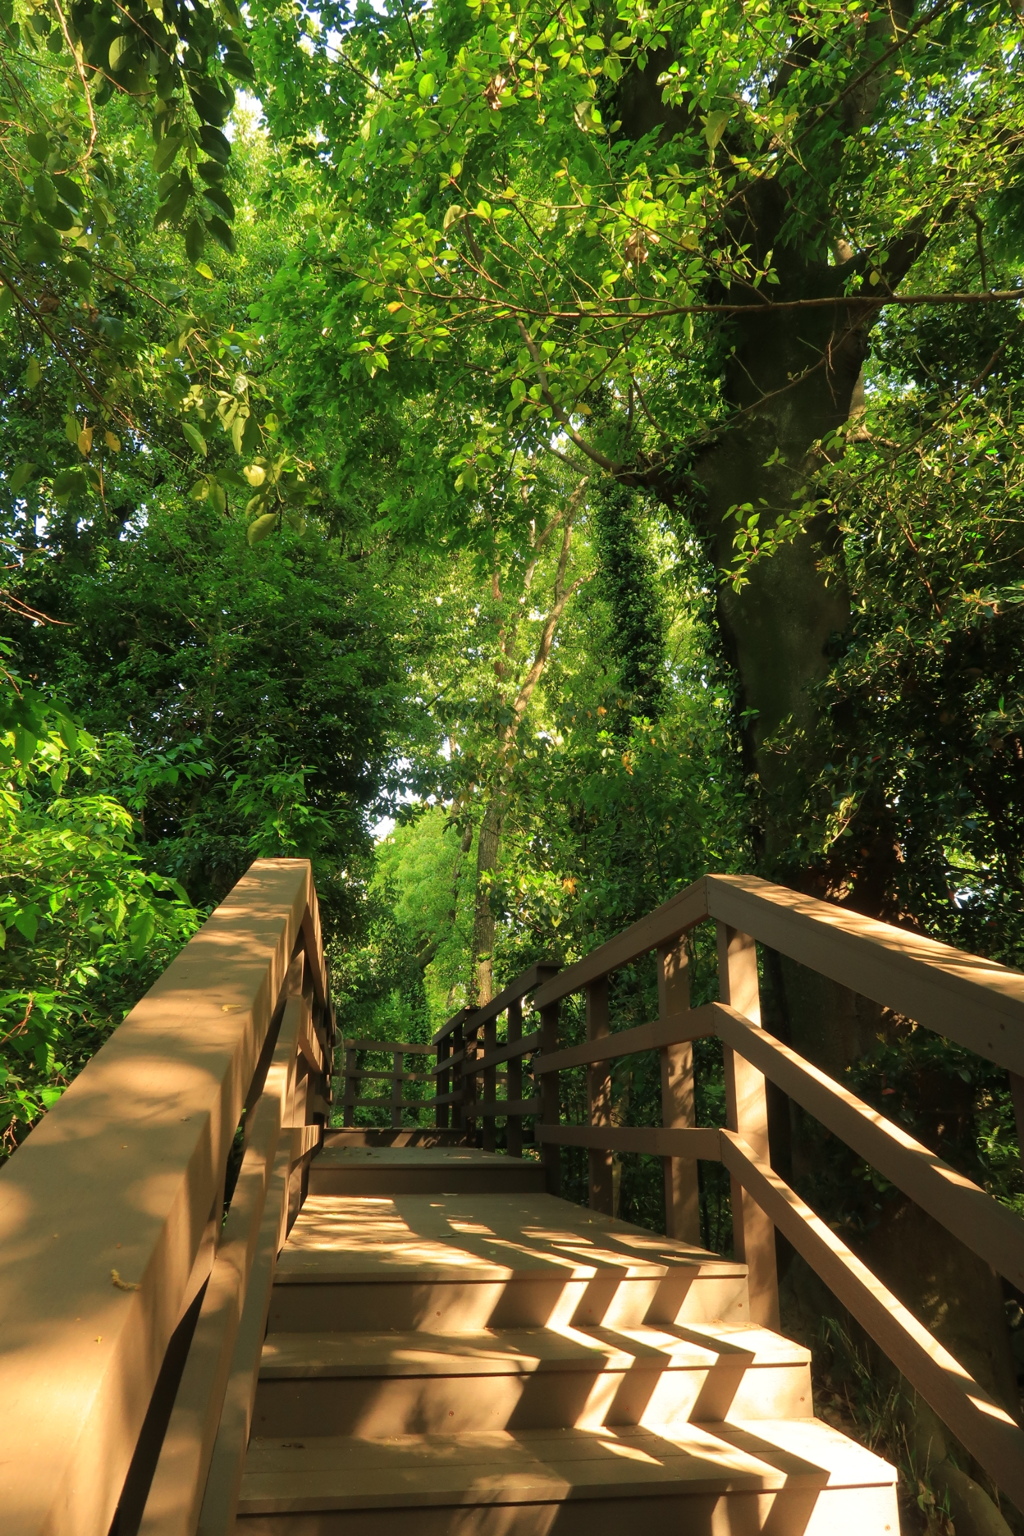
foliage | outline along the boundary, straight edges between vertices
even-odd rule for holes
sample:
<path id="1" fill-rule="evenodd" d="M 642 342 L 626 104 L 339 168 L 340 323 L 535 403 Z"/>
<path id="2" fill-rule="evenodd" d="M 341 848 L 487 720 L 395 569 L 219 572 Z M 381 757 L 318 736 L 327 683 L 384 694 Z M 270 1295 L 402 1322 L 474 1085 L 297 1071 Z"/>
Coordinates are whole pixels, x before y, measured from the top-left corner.
<path id="1" fill-rule="evenodd" d="M 8 1152 L 93 1053 L 139 995 L 198 926 L 200 915 L 177 882 L 147 871 L 138 848 L 132 811 L 106 789 L 111 773 L 124 780 L 133 769 L 139 798 L 163 779 L 180 772 L 171 762 L 141 764 L 125 738 L 99 739 L 51 715 L 48 728 L 35 740 L 10 730 L 0 737 L 0 1032 L 0 1118 L 3 1150 Z"/>

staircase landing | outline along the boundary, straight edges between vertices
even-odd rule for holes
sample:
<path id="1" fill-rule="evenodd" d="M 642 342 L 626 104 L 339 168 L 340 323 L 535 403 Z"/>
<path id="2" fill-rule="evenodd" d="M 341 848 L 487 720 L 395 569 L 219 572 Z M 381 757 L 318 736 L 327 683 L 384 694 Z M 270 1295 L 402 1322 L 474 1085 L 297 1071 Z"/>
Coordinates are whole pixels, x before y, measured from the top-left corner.
<path id="1" fill-rule="evenodd" d="M 812 1416 L 808 1353 L 789 1341 L 749 1322 L 745 1266 L 569 1204 L 531 1187 L 539 1165 L 463 1148 L 352 1146 L 339 1138 L 311 1166 L 310 1192 L 278 1264 L 237 1525 L 240 1536 L 607 1536 L 642 1528 L 645 1536 L 878 1536 L 898 1530 L 893 1469 Z"/>

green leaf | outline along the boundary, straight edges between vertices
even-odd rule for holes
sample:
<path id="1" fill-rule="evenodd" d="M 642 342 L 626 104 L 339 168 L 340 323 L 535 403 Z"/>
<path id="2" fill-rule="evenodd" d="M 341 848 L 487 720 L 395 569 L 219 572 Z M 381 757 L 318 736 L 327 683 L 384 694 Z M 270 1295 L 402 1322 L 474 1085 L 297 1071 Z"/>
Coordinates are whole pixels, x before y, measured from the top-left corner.
<path id="1" fill-rule="evenodd" d="M 30 909 L 15 912 L 13 920 L 14 925 L 23 936 L 30 942 L 34 940 L 39 927 L 38 914 Z"/>
<path id="2" fill-rule="evenodd" d="M 83 188 L 69 176 L 61 174 L 55 174 L 52 179 L 57 192 L 62 199 L 71 207 L 76 210 L 80 210 L 85 206 L 86 196 Z"/>
<path id="3" fill-rule="evenodd" d="M 31 356 L 25 370 L 24 380 L 26 388 L 33 389 L 40 383 L 42 376 L 42 372 L 40 364 L 36 356 Z"/>
<path id="4" fill-rule="evenodd" d="M 424 100 L 434 94 L 436 83 L 434 73 L 427 72 L 421 77 L 418 87 L 418 94 Z"/>
<path id="5" fill-rule="evenodd" d="M 41 163 L 46 161 L 50 153 L 50 145 L 46 136 L 41 133 L 32 133 L 27 136 L 26 142 L 29 152 L 35 160 Z"/>
<path id="6" fill-rule="evenodd" d="M 184 142 L 183 138 L 178 135 L 168 135 L 160 143 L 154 153 L 152 161 L 153 170 L 158 175 L 163 174 L 171 167 Z"/>
<path id="7" fill-rule="evenodd" d="M 720 110 L 711 113 L 703 119 L 704 135 L 709 148 L 714 149 L 723 137 L 727 125 L 732 115 L 730 110 Z"/>
<path id="8" fill-rule="evenodd" d="M 203 187 L 203 196 L 211 203 L 222 211 L 229 220 L 235 218 L 235 208 L 231 200 L 221 187 L 214 185 Z"/>
<path id="9" fill-rule="evenodd" d="M 58 501 L 64 501 L 73 495 L 85 492 L 87 486 L 86 477 L 81 469 L 65 469 L 56 475 L 53 482 L 53 492 Z"/>
<path id="10" fill-rule="evenodd" d="M 128 55 L 132 45 L 132 34 L 125 32 L 115 37 L 108 50 L 108 63 L 111 70 L 118 71 L 129 61 L 126 56 Z"/>
<path id="11" fill-rule="evenodd" d="M 231 152 L 231 145 L 225 135 L 217 128 L 205 124 L 199 128 L 199 139 L 204 150 L 213 160 L 226 164 L 230 158 Z"/>
<path id="12" fill-rule="evenodd" d="M 34 463 L 27 461 L 18 465 L 10 478 L 9 488 L 15 496 L 28 482 L 36 468 Z"/>
<path id="13" fill-rule="evenodd" d="M 201 219 L 193 218 L 186 229 L 185 240 L 185 248 L 188 259 L 194 264 L 202 255 L 205 241 L 205 229 Z"/>
<path id="14" fill-rule="evenodd" d="M 229 254 L 235 254 L 235 242 L 232 232 L 222 219 L 215 215 L 206 219 L 206 226 L 208 231 Z"/>
<path id="15" fill-rule="evenodd" d="M 248 544 L 253 545 L 266 539 L 274 529 L 278 520 L 277 513 L 266 513 L 255 519 L 249 526 L 247 533 Z"/>
<path id="16" fill-rule="evenodd" d="M 214 274 L 212 270 L 205 261 L 199 261 L 195 263 L 195 270 L 199 275 L 208 280 L 213 280 Z"/>
<path id="17" fill-rule="evenodd" d="M 206 439 L 198 429 L 190 423 L 182 422 L 181 427 L 182 433 L 191 447 L 205 457 L 208 452 L 208 445 Z"/>

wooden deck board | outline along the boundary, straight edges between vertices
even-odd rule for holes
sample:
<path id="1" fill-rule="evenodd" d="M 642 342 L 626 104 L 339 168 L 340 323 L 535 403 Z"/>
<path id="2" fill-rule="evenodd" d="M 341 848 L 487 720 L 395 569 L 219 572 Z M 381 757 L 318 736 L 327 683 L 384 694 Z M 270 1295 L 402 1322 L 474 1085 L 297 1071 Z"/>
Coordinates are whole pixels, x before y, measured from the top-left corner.
<path id="1" fill-rule="evenodd" d="M 515 1375 L 568 1370 L 624 1370 L 639 1364 L 666 1370 L 709 1370 L 723 1355 L 752 1368 L 765 1363 L 807 1364 L 810 1352 L 778 1335 L 752 1325 L 743 1328 L 707 1325 L 703 1328 L 554 1328 L 511 1330 L 491 1329 L 461 1334 L 432 1334 L 421 1332 L 320 1334 L 268 1334 L 261 1365 L 261 1379 L 459 1375 Z"/>
<path id="2" fill-rule="evenodd" d="M 744 1274 L 743 1266 L 608 1217 L 582 1210 L 548 1195 L 414 1195 L 398 1197 L 310 1196 L 298 1218 L 279 1262 L 278 1284 L 328 1277 L 375 1280 L 507 1279 L 526 1272 L 564 1278 L 588 1278 L 599 1275 L 659 1276 L 672 1269 L 707 1269 L 719 1274 Z"/>
<path id="3" fill-rule="evenodd" d="M 893 1485 L 894 1472 L 883 1462 L 819 1421 L 806 1420 L 795 1429 L 791 1422 L 693 1426 L 671 1438 L 640 1428 L 388 1437 L 378 1441 L 311 1437 L 295 1442 L 253 1440 L 244 1481 L 240 1513 L 320 1509 L 401 1508 L 464 1504 L 562 1502 L 582 1497 L 636 1498 L 682 1488 L 688 1493 Z"/>

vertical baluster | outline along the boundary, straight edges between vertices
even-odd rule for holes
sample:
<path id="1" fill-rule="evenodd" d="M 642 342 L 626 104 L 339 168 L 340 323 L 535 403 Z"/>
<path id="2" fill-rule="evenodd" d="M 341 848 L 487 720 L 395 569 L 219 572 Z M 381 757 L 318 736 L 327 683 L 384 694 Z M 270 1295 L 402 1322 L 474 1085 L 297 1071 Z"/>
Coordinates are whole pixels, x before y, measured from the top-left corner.
<path id="1" fill-rule="evenodd" d="M 508 1101 L 521 1100 L 523 1096 L 523 1080 L 522 1057 L 514 1057 L 507 1062 L 506 1092 Z M 523 1115 L 509 1115 L 506 1123 L 507 1151 L 510 1156 L 521 1157 L 523 1141 Z M 507 1040 L 510 1044 L 522 1039 L 522 1004 L 519 999 L 509 1004 L 507 1012 Z"/>
<path id="2" fill-rule="evenodd" d="M 557 1072 L 542 1072 L 540 1076 L 541 1124 L 555 1125 L 559 1124 L 559 1093 Z M 558 1034 L 559 1004 L 556 1002 L 540 1009 L 540 1048 L 542 1053 L 552 1053 L 558 1049 Z M 561 1182 L 560 1149 L 557 1145 L 543 1144 L 541 1156 L 546 1172 L 547 1191 L 556 1195 L 560 1194 Z"/>
<path id="3" fill-rule="evenodd" d="M 772 1328 L 779 1327 L 779 1310 L 774 1226 L 752 1197 L 733 1178 L 731 1190 L 735 1256 L 747 1264 L 751 1315 L 753 1321 Z M 724 1047 L 727 1127 L 741 1135 L 761 1159 L 770 1161 L 765 1075 L 731 1048 Z M 753 938 L 721 923 L 717 924 L 720 994 L 722 1002 L 732 1006 L 753 1024 L 760 1025 L 761 1019 L 756 947 Z"/>
<path id="4" fill-rule="evenodd" d="M 450 1071 L 439 1070 L 435 1075 L 434 1093 L 436 1097 L 447 1095 L 451 1091 L 449 1085 L 451 1077 Z M 451 1053 L 451 1034 L 444 1036 L 437 1044 L 435 1065 L 440 1070 Z M 448 1129 L 450 1122 L 450 1103 L 435 1104 L 435 1124 L 442 1129 Z"/>
<path id="5" fill-rule="evenodd" d="M 663 1158 L 666 1223 L 667 1234 L 679 1241 L 701 1245 L 698 1169 L 695 1158 Z M 695 1125 L 693 1053 L 692 1043 L 664 1046 L 660 1051 L 663 1125 L 672 1128 L 683 1128 Z M 689 1008 L 688 958 L 684 938 L 658 949 L 658 981 L 659 1017 L 663 1020 L 684 1016 Z"/>
<path id="6" fill-rule="evenodd" d="M 614 1214 L 613 1161 L 611 1152 L 601 1149 L 588 1149 L 588 1183 L 590 1208 L 610 1215 Z M 593 1127 L 610 1126 L 612 1102 L 610 1066 L 608 1062 L 597 1062 L 586 1068 L 588 1122 Z M 588 1040 L 597 1040 L 609 1034 L 608 977 L 601 977 L 586 987 L 586 1031 Z"/>
<path id="7" fill-rule="evenodd" d="M 357 1095 L 357 1051 L 350 1046 L 345 1046 L 345 1078 L 343 1096 L 343 1125 L 348 1126 L 355 1126 L 355 1099 Z"/>
<path id="8" fill-rule="evenodd" d="M 391 1092 L 391 1128 L 400 1130 L 402 1123 L 402 1108 L 403 1086 L 402 1076 L 404 1056 L 400 1050 L 393 1053 L 393 1062 Z"/>
<path id="9" fill-rule="evenodd" d="M 483 1101 L 485 1106 L 493 1107 L 496 1101 L 496 1069 L 494 1065 L 483 1068 Z M 495 1147 L 495 1115 L 486 1113 L 482 1118 L 482 1143 L 484 1151 L 493 1151 Z M 483 1025 L 483 1054 L 489 1056 L 497 1047 L 497 1020 L 493 1019 Z"/>
<path id="10" fill-rule="evenodd" d="M 465 1106 L 465 1080 L 463 1074 L 464 1060 L 457 1060 L 452 1075 L 452 1092 L 457 1094 L 458 1098 L 453 1106 L 453 1124 L 458 1128 L 460 1135 L 464 1140 L 466 1133 Z M 456 1025 L 452 1035 L 452 1055 L 458 1058 L 465 1048 L 465 1035 L 462 1021 Z"/>
<path id="11" fill-rule="evenodd" d="M 477 1131 L 476 1101 L 477 1097 L 476 1060 L 478 1053 L 476 1031 L 467 1025 L 463 1028 L 464 1056 L 462 1067 L 462 1091 L 463 1097 L 462 1112 L 463 1134 L 469 1144 L 476 1145 Z"/>

